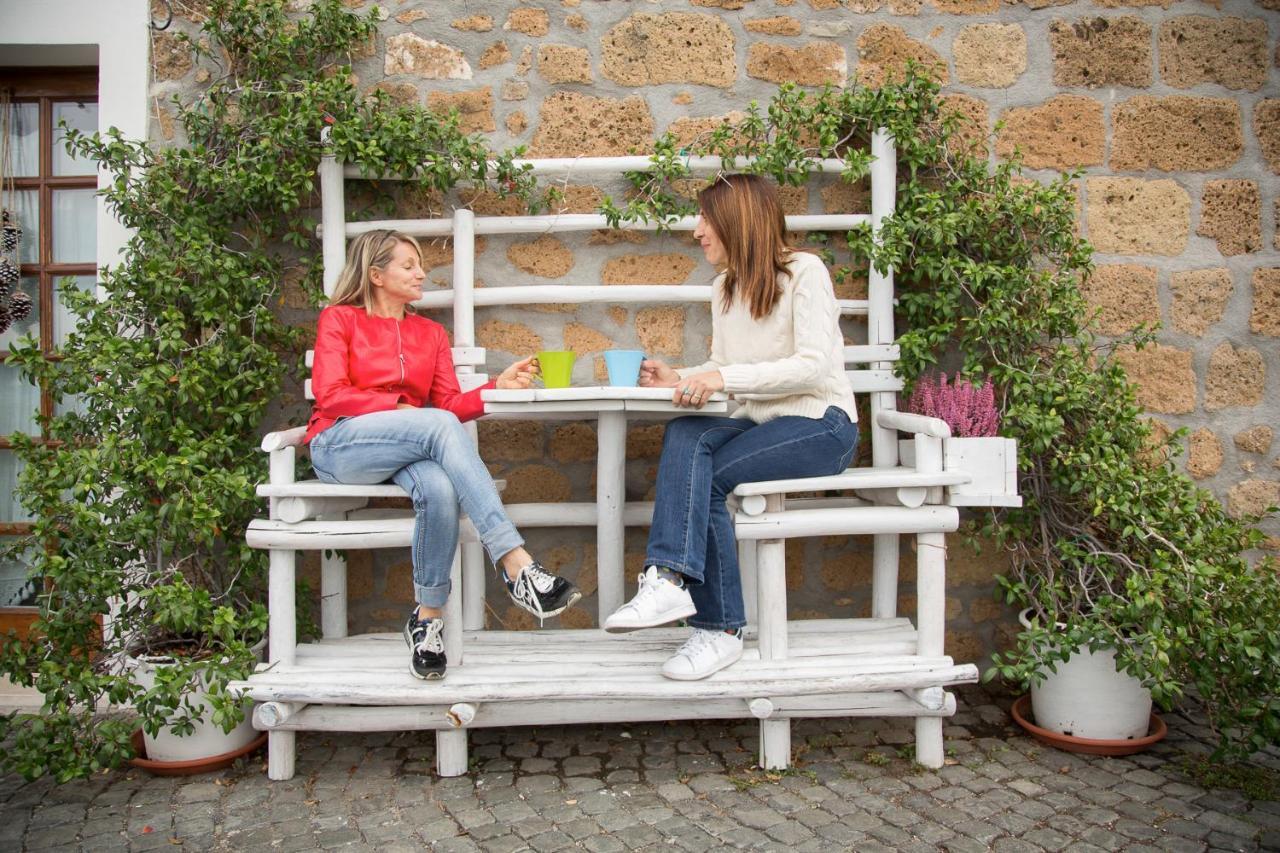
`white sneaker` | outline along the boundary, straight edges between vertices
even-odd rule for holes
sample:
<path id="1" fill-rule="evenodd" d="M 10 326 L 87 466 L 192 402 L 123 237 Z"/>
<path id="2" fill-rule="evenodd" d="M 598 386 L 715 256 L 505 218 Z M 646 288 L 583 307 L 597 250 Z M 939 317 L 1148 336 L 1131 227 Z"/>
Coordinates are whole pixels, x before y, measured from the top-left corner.
<path id="1" fill-rule="evenodd" d="M 633 599 L 620 607 L 605 620 L 604 627 L 606 631 L 617 633 L 658 626 L 694 615 L 697 611 L 687 590 L 658 575 L 657 566 L 649 566 L 638 578 L 639 590 Z"/>
<path id="2" fill-rule="evenodd" d="M 675 654 L 665 662 L 661 670 L 663 676 L 677 680 L 699 680 L 731 665 L 742 657 L 744 644 L 742 638 L 721 630 L 713 631 L 695 628 L 693 634 Z"/>

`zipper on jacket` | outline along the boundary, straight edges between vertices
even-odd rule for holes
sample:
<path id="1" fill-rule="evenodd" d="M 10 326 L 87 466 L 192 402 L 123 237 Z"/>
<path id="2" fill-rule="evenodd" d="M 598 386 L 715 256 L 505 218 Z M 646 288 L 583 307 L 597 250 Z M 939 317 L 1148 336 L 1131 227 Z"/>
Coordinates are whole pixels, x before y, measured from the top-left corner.
<path id="1" fill-rule="evenodd" d="M 402 344 L 401 331 L 401 321 L 396 321 L 397 342 L 398 350 L 398 355 L 401 373 L 401 385 L 404 385 L 406 378 L 406 362 Z"/>

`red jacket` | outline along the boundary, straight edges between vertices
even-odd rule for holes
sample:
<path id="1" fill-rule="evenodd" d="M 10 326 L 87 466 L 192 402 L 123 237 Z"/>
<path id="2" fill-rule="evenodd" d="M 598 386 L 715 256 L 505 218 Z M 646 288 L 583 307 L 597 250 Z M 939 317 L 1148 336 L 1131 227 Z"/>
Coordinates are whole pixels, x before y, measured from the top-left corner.
<path id="1" fill-rule="evenodd" d="M 473 420 L 484 413 L 479 391 L 497 386 L 494 381 L 463 394 L 456 379 L 448 335 L 439 323 L 410 313 L 402 320 L 370 316 L 361 306 L 327 306 L 319 316 L 311 382 L 315 403 L 305 439 L 309 442 L 339 418 L 395 409 L 402 402 L 419 408 L 427 405 L 452 412 L 462 421 Z"/>

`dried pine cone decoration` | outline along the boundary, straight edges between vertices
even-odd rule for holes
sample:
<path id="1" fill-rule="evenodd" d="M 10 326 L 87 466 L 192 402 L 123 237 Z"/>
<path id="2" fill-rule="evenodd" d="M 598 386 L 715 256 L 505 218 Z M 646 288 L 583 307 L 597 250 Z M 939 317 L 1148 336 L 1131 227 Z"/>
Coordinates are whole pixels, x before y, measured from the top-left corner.
<path id="1" fill-rule="evenodd" d="M 12 322 L 8 306 L 0 304 L 0 334 L 2 334 L 10 328 Z"/>
<path id="2" fill-rule="evenodd" d="M 19 269 L 11 260 L 5 257 L 0 257 L 0 287 L 7 290 L 12 288 L 19 282 Z"/>
<path id="3" fill-rule="evenodd" d="M 26 292 L 18 291 L 11 295 L 7 309 L 7 313 L 10 319 L 15 322 L 26 319 L 30 314 L 32 307 L 32 299 Z"/>
<path id="4" fill-rule="evenodd" d="M 21 228 L 16 224 L 5 223 L 0 229 L 0 251 L 7 253 L 11 253 L 15 252 L 22 234 Z"/>

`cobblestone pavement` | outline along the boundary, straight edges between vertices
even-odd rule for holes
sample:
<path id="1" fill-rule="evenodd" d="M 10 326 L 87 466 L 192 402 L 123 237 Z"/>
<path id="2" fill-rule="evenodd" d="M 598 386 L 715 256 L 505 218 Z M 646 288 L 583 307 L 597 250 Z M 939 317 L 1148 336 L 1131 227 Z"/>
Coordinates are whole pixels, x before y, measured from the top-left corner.
<path id="1" fill-rule="evenodd" d="M 976 688 L 961 690 L 960 710 L 947 728 L 947 766 L 936 772 L 919 770 L 907 760 L 910 723 L 839 719 L 796 722 L 793 731 L 797 767 L 781 775 L 752 770 L 758 728 L 751 722 L 713 722 L 479 730 L 472 735 L 473 775 L 444 780 L 434 777 L 431 733 L 356 735 L 317 734 L 300 737 L 299 774 L 289 782 L 268 782 L 261 757 L 220 773 L 186 778 L 160 778 L 137 771 L 115 772 L 65 786 L 0 778 L 0 850 L 295 850 L 352 847 L 385 850 L 588 851 L 754 849 L 806 851 L 1103 851 L 1280 849 L 1280 801 L 1252 801 L 1237 791 L 1201 788 L 1182 771 L 1186 755 L 1206 752 L 1207 730 L 1181 714 L 1167 715 L 1171 735 L 1148 753 L 1126 758 L 1079 757 L 1038 746 L 1008 722 L 1009 699 Z M 1280 759 L 1264 757 L 1274 775 Z"/>

